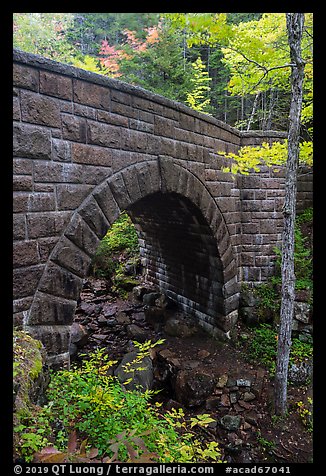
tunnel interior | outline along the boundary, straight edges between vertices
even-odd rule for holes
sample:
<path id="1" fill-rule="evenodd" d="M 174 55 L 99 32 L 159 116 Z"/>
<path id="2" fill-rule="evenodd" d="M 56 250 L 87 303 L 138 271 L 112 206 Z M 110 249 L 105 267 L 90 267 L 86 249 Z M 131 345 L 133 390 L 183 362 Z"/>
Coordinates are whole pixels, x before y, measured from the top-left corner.
<path id="1" fill-rule="evenodd" d="M 182 310 L 196 317 L 200 324 L 204 321 L 214 326 L 218 326 L 219 317 L 224 316 L 224 302 L 222 294 L 223 279 L 222 266 L 219 255 L 216 241 L 208 224 L 201 211 L 188 199 L 176 193 L 166 193 L 158 192 L 146 196 L 126 209 L 137 229 L 140 245 L 140 253 L 146 269 L 146 280 L 157 286 L 169 297 L 177 303 Z"/>

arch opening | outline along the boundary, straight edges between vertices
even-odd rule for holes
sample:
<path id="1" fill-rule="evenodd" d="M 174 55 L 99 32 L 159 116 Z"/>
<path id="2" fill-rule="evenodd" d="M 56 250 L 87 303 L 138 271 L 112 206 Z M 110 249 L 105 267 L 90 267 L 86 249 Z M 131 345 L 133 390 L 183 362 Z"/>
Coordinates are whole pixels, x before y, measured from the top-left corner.
<path id="1" fill-rule="evenodd" d="M 218 325 L 218 317 L 223 315 L 223 309 L 224 299 L 222 295 L 223 279 L 222 265 L 219 255 L 215 238 L 207 222 L 199 209 L 188 199 L 176 193 L 167 193 L 157 192 L 141 199 L 127 209 L 138 231 L 140 240 L 140 251 L 146 270 L 146 280 L 156 286 L 179 305 L 184 311 L 197 317 L 200 323 L 206 322 L 212 325 Z"/>
<path id="2" fill-rule="evenodd" d="M 195 316 L 202 327 L 215 337 L 229 338 L 237 318 L 239 294 L 237 279 L 237 270 L 230 238 L 223 216 L 204 184 L 193 174 L 168 159 L 159 158 L 155 161 L 134 164 L 115 174 L 98 185 L 76 210 L 52 252 L 35 294 L 26 321 L 27 329 L 43 342 L 50 356 L 49 361 L 52 365 L 61 365 L 69 360 L 70 331 L 83 280 L 87 276 L 91 262 L 100 241 L 123 210 L 128 212 L 139 231 L 142 254 L 146 264 L 148 278 L 186 311 Z"/>

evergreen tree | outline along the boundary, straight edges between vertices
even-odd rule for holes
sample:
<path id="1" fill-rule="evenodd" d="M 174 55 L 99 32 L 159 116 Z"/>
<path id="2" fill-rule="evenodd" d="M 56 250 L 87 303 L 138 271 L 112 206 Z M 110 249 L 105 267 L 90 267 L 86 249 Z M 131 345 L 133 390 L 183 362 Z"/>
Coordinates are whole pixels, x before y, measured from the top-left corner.
<path id="1" fill-rule="evenodd" d="M 127 54 L 129 50 L 130 58 L 120 60 L 120 65 L 121 79 L 128 82 L 135 84 L 174 100 L 182 102 L 186 101 L 188 91 L 192 89 L 191 79 L 193 75 L 193 69 L 190 63 L 184 60 L 182 45 L 180 43 L 180 37 L 175 33 L 171 33 L 162 26 L 157 40 L 141 51 L 133 51 L 126 49 Z"/>

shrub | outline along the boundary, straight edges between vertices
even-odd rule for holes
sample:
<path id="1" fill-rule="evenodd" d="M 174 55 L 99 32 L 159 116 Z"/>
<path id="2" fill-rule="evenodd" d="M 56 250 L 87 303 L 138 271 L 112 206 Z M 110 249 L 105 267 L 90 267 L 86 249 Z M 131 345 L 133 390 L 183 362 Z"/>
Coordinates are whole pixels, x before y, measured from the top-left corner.
<path id="1" fill-rule="evenodd" d="M 139 244 L 136 230 L 130 218 L 126 212 L 123 212 L 109 230 L 99 245 L 92 262 L 92 271 L 93 275 L 100 278 L 104 278 L 110 281 L 112 285 L 112 291 L 121 297 L 126 298 L 130 290 L 140 282 L 132 276 L 125 269 L 133 270 L 131 274 L 136 274 L 140 267 L 139 250 Z"/>
<path id="2" fill-rule="evenodd" d="M 265 324 L 261 324 L 260 326 L 253 330 L 251 337 L 248 344 L 248 351 L 249 355 L 254 361 L 262 363 L 270 372 L 273 376 L 275 373 L 276 365 L 277 343 L 278 335 L 271 325 Z M 311 358 L 313 354 L 313 347 L 311 343 L 303 342 L 297 338 L 293 338 L 290 354 L 290 363 L 294 363 L 298 364 L 309 358 Z"/>
<path id="3" fill-rule="evenodd" d="M 153 390 L 144 392 L 124 390 L 116 378 L 110 374 L 110 369 L 114 362 L 110 361 L 104 349 L 99 349 L 90 355 L 88 360 L 84 360 L 79 368 L 75 366 L 70 370 L 63 369 L 53 372 L 47 393 L 48 403 L 41 408 L 36 418 L 30 422 L 28 434 L 37 434 L 40 428 L 44 429 L 45 447 L 43 452 L 38 451 L 38 458 L 54 458 L 56 462 L 71 458 L 80 458 L 96 449 L 96 455 L 106 462 L 111 461 L 121 462 L 140 461 L 136 456 L 163 462 L 191 462 L 220 461 L 220 452 L 215 441 L 205 444 L 196 439 L 191 427 L 188 429 L 183 412 L 174 410 L 166 413 L 159 413 L 160 404 L 151 404 L 150 401 L 154 394 Z M 68 440 L 75 431 L 83 440 L 82 451 L 72 452 Z M 138 344 L 140 355 L 145 355 L 154 344 L 148 343 Z M 196 424 L 205 426 L 211 420 L 208 415 L 204 415 Z M 31 458 L 29 454 L 24 457 Z M 49 443 L 52 447 L 49 451 Z"/>
<path id="4" fill-rule="evenodd" d="M 295 288 L 296 290 L 307 289 L 312 291 L 313 287 L 313 283 L 312 278 L 313 274 L 312 251 L 311 247 L 307 243 L 307 237 L 303 235 L 302 227 L 306 224 L 312 223 L 312 213 L 313 215 L 312 207 L 297 215 L 295 226 L 295 238 L 294 259 L 295 275 L 296 279 Z M 276 276 L 273 277 L 271 281 L 274 284 L 281 284 L 281 278 L 280 274 L 281 264 L 281 249 L 275 248 L 276 256 L 277 254 L 276 265 Z"/>
<path id="5" fill-rule="evenodd" d="M 124 258 L 133 257 L 137 256 L 139 252 L 139 246 L 137 232 L 128 214 L 124 211 L 120 216 L 112 225 L 105 236 L 101 241 L 96 252 L 92 262 L 92 269 L 95 276 L 106 278 L 111 278 L 119 264 L 119 256 L 122 254 Z"/>

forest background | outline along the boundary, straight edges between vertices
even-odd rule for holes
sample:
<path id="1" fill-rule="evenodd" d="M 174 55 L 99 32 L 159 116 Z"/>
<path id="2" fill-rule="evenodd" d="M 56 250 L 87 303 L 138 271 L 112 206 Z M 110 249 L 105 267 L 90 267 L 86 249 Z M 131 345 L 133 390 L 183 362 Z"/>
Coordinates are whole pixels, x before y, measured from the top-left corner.
<path id="1" fill-rule="evenodd" d="M 241 130 L 288 130 L 288 114 L 291 94 L 290 85 L 290 60 L 285 13 L 14 13 L 13 18 L 13 43 L 14 47 L 133 84 L 187 105 L 196 110 L 208 114 Z M 312 29 L 313 21 L 312 14 L 305 14 L 305 26 L 302 47 L 303 58 L 305 62 L 305 75 L 301 121 L 301 141 L 312 141 L 313 70 L 312 65 Z"/>

